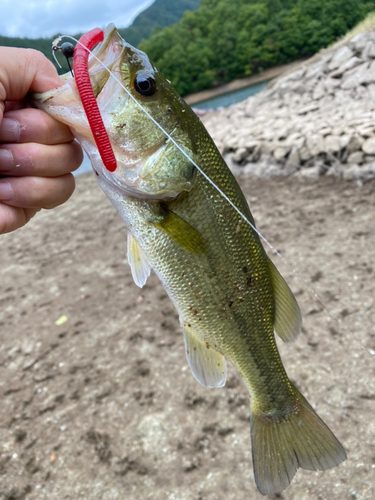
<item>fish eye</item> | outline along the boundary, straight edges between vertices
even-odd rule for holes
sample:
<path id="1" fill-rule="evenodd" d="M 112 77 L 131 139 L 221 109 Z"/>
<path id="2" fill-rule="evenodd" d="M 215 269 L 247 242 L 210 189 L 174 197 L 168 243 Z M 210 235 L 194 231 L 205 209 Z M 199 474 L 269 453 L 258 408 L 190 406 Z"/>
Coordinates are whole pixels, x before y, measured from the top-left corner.
<path id="1" fill-rule="evenodd" d="M 152 96 L 156 91 L 157 90 L 155 81 L 150 75 L 146 74 L 140 74 L 136 76 L 134 83 L 135 90 L 142 96 Z"/>

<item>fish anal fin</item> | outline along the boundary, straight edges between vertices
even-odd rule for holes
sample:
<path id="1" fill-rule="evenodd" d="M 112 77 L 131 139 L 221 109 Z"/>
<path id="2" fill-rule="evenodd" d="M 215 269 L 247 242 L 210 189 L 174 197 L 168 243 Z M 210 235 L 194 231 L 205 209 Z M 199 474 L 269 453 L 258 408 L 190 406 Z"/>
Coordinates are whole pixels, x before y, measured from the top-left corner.
<path id="1" fill-rule="evenodd" d="M 176 243 L 181 247 L 189 252 L 196 254 L 201 254 L 206 252 L 208 248 L 207 242 L 199 232 L 192 226 L 178 215 L 168 209 L 164 209 L 165 213 L 162 218 L 154 223 L 156 227 L 165 233 Z"/>
<path id="2" fill-rule="evenodd" d="M 151 267 L 143 250 L 137 241 L 133 236 L 130 231 L 128 231 L 127 248 L 128 262 L 130 266 L 133 278 L 136 285 L 142 288 L 146 282 L 149 276 L 151 271 Z"/>
<path id="3" fill-rule="evenodd" d="M 302 324 L 302 319 L 300 310 L 296 300 L 290 288 L 271 260 L 268 260 L 275 300 L 275 312 L 274 329 L 276 333 L 284 342 L 289 343 L 293 342 L 298 336 L 300 332 Z"/>
<path id="4" fill-rule="evenodd" d="M 201 385 L 212 388 L 217 387 L 223 387 L 226 382 L 227 374 L 226 361 L 224 355 L 199 338 L 192 328 L 187 325 L 182 325 L 187 361 L 194 377 Z"/>
<path id="5" fill-rule="evenodd" d="M 345 450 L 337 439 L 301 394 L 297 391 L 297 404 L 288 416 L 283 417 L 274 413 L 268 414 L 252 411 L 251 416 L 251 431 L 253 463 L 255 480 L 259 491 L 264 495 L 278 494 L 288 487 L 298 468 L 320 471 L 329 469 L 337 466 L 347 458 Z"/>

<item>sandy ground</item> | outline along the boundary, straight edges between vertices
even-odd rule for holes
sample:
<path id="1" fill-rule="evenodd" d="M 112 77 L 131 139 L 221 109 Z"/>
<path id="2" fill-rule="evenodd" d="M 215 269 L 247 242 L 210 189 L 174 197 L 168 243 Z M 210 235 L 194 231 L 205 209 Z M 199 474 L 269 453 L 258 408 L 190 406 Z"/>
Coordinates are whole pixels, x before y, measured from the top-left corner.
<path id="1" fill-rule="evenodd" d="M 1 237 L 0 330 L 0 500 L 124 499 L 129 500 L 238 500 L 263 498 L 255 489 L 251 462 L 248 395 L 232 366 L 226 388 L 215 390 L 203 388 L 191 376 L 186 362 L 178 318 L 160 283 L 153 274 L 142 291 L 134 285 L 126 261 L 126 231 L 122 222 L 89 174 L 78 178 L 76 192 L 68 203 L 53 211 L 39 213 L 26 228 Z M 293 287 L 303 312 L 304 329 L 295 344 L 280 347 L 288 373 L 346 447 L 349 459 L 338 468 L 322 473 L 299 471 L 290 487 L 279 497 L 288 500 L 375 499 L 375 360 L 371 353 L 375 353 L 375 182 L 360 187 L 326 178 L 315 181 L 292 179 L 240 179 L 260 230 L 276 246 L 308 285 L 312 285 L 340 321 L 332 318 L 303 283 L 275 256 L 275 262 Z M 61 325 L 54 324 L 63 315 L 68 319 Z"/>

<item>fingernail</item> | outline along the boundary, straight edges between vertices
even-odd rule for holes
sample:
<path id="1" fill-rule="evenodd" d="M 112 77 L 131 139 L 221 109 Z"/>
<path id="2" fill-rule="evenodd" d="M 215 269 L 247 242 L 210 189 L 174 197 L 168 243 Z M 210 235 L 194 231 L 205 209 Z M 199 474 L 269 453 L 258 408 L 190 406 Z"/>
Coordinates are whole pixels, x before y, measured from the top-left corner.
<path id="1" fill-rule="evenodd" d="M 13 167 L 14 162 L 13 157 L 11 151 L 5 148 L 0 148 L 0 171 L 11 170 Z"/>
<path id="2" fill-rule="evenodd" d="M 0 200 L 4 201 L 8 201 L 12 200 L 14 196 L 14 192 L 10 183 L 11 182 L 0 182 Z"/>
<path id="3" fill-rule="evenodd" d="M 18 142 L 20 135 L 20 127 L 19 122 L 15 120 L 10 118 L 3 118 L 3 119 L 0 125 L 0 141 L 5 142 Z"/>

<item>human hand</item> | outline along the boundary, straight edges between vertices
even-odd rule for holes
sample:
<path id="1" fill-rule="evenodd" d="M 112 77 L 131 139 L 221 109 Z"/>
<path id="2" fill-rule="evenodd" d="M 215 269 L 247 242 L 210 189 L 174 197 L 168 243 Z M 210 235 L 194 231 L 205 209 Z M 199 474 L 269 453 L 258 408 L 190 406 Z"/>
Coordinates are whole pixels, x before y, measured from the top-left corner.
<path id="1" fill-rule="evenodd" d="M 28 92 L 44 92 L 58 87 L 63 84 L 51 62 L 41 53 L 35 50 L 0 47 L 0 234 L 12 231 L 24 225 L 40 210 L 53 208 L 65 202 L 73 193 L 75 185 L 74 178 L 70 172 L 78 168 L 82 161 L 83 155 L 80 145 L 76 142 L 69 128 L 40 110 L 29 108 L 22 101 Z"/>

